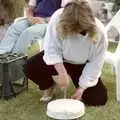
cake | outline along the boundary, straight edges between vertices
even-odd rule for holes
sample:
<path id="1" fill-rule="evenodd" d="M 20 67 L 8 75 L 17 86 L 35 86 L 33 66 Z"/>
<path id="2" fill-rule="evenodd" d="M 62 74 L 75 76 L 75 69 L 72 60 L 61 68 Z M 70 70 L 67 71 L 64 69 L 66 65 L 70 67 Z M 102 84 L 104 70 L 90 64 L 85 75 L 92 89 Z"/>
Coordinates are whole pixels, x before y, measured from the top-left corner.
<path id="1" fill-rule="evenodd" d="M 85 111 L 85 107 L 83 103 L 81 101 L 70 99 L 57 99 L 59 100 L 54 100 L 48 103 L 47 106 L 47 113 L 46 111 L 47 116 L 49 116 L 51 118 L 63 120 L 74 119 L 78 118 L 84 115 Z"/>

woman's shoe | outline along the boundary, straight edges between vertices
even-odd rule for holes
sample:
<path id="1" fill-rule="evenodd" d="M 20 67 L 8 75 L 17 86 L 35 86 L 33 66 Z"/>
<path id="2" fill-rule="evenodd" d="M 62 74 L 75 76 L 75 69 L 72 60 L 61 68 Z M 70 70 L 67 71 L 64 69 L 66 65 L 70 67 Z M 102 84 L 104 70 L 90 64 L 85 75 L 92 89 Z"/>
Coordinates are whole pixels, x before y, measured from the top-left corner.
<path id="1" fill-rule="evenodd" d="M 51 87 L 46 90 L 44 90 L 44 94 L 40 99 L 40 101 L 45 102 L 49 102 L 51 99 L 52 101 L 53 95 L 54 86 Z"/>
<path id="2" fill-rule="evenodd" d="M 53 97 L 51 96 L 49 96 L 43 95 L 40 99 L 41 102 L 47 102 L 51 101 Z"/>

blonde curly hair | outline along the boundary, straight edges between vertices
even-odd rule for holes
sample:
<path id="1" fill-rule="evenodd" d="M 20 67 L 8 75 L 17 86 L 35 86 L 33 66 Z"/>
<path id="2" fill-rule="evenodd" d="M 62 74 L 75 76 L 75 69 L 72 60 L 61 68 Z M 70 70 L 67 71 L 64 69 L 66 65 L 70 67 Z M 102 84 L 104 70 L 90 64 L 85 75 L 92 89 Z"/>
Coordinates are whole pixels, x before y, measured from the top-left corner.
<path id="1" fill-rule="evenodd" d="M 69 36 L 76 35 L 74 34 L 80 33 L 84 31 L 89 34 L 90 37 L 93 37 L 95 35 L 96 31 L 96 26 L 93 12 L 89 4 L 86 0 L 73 0 L 66 5 L 65 6 L 63 11 L 60 16 L 60 19 L 58 23 L 56 28 L 57 34 L 59 39 L 64 39 Z"/>

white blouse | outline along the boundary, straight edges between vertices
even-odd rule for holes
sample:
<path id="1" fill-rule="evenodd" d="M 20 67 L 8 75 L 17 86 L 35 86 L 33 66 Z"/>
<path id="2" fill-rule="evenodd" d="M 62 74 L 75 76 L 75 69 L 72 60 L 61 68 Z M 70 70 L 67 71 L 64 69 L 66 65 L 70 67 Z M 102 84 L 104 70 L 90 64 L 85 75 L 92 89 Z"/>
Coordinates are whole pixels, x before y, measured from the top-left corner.
<path id="1" fill-rule="evenodd" d="M 86 64 L 83 70 L 82 74 L 79 79 L 79 83 L 80 87 L 85 88 L 91 87 L 97 84 L 98 78 L 99 78 L 101 74 L 101 70 L 104 62 L 104 58 L 107 47 L 107 42 L 104 30 L 106 30 L 105 29 L 102 23 L 97 19 L 96 18 L 97 34 L 97 38 L 96 43 L 92 43 L 94 42 L 87 36 L 88 35 L 84 36 L 80 34 L 77 35 L 72 37 L 69 37 L 65 40 L 60 40 L 57 38 L 56 31 L 56 25 L 59 21 L 59 17 L 62 12 L 64 8 L 61 8 L 54 13 L 48 25 L 46 34 L 44 42 L 44 49 L 45 53 L 43 57 L 44 60 L 47 65 L 53 65 L 59 63 L 63 63 L 63 58 L 66 60 L 64 61 L 69 63 L 76 64 L 82 64 L 86 63 Z M 87 62 L 88 61 L 90 62 Z"/>

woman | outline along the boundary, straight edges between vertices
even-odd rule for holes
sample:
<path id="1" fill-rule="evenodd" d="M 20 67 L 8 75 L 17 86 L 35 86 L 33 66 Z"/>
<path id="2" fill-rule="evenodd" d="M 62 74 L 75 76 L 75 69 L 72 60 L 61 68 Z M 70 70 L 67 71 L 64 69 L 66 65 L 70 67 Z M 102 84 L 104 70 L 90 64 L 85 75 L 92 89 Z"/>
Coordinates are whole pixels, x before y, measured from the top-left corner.
<path id="1" fill-rule="evenodd" d="M 0 54 L 3 54 L 8 52 L 19 53 L 26 53 L 28 46 L 33 42 L 39 39 L 43 38 L 46 32 L 46 30 L 47 24 L 51 16 L 55 11 L 61 7 L 61 0 L 29 0 L 29 5 L 25 8 L 26 18 L 16 22 L 11 25 L 8 29 L 6 34 L 0 44 Z"/>
<path id="2" fill-rule="evenodd" d="M 46 37 L 45 35 L 44 51 L 43 51 L 29 59 L 25 70 L 26 76 L 38 85 L 41 90 L 45 90 L 45 95 L 40 99 L 45 101 L 50 99 L 52 95 L 52 92 L 54 84 L 54 80 L 52 79 L 52 75 L 58 74 L 59 78 L 57 83 L 62 90 L 66 89 L 69 83 L 68 75 L 70 76 L 74 85 L 76 89 L 72 99 L 82 100 L 85 104 L 90 105 L 104 105 L 107 100 L 107 91 L 100 78 L 101 72 L 102 67 L 104 62 L 104 56 L 106 51 L 107 45 L 104 32 L 104 26 L 95 18 L 91 9 L 87 1 L 83 0 L 72 0 L 72 1 L 54 13 L 49 23 L 47 30 Z"/>

